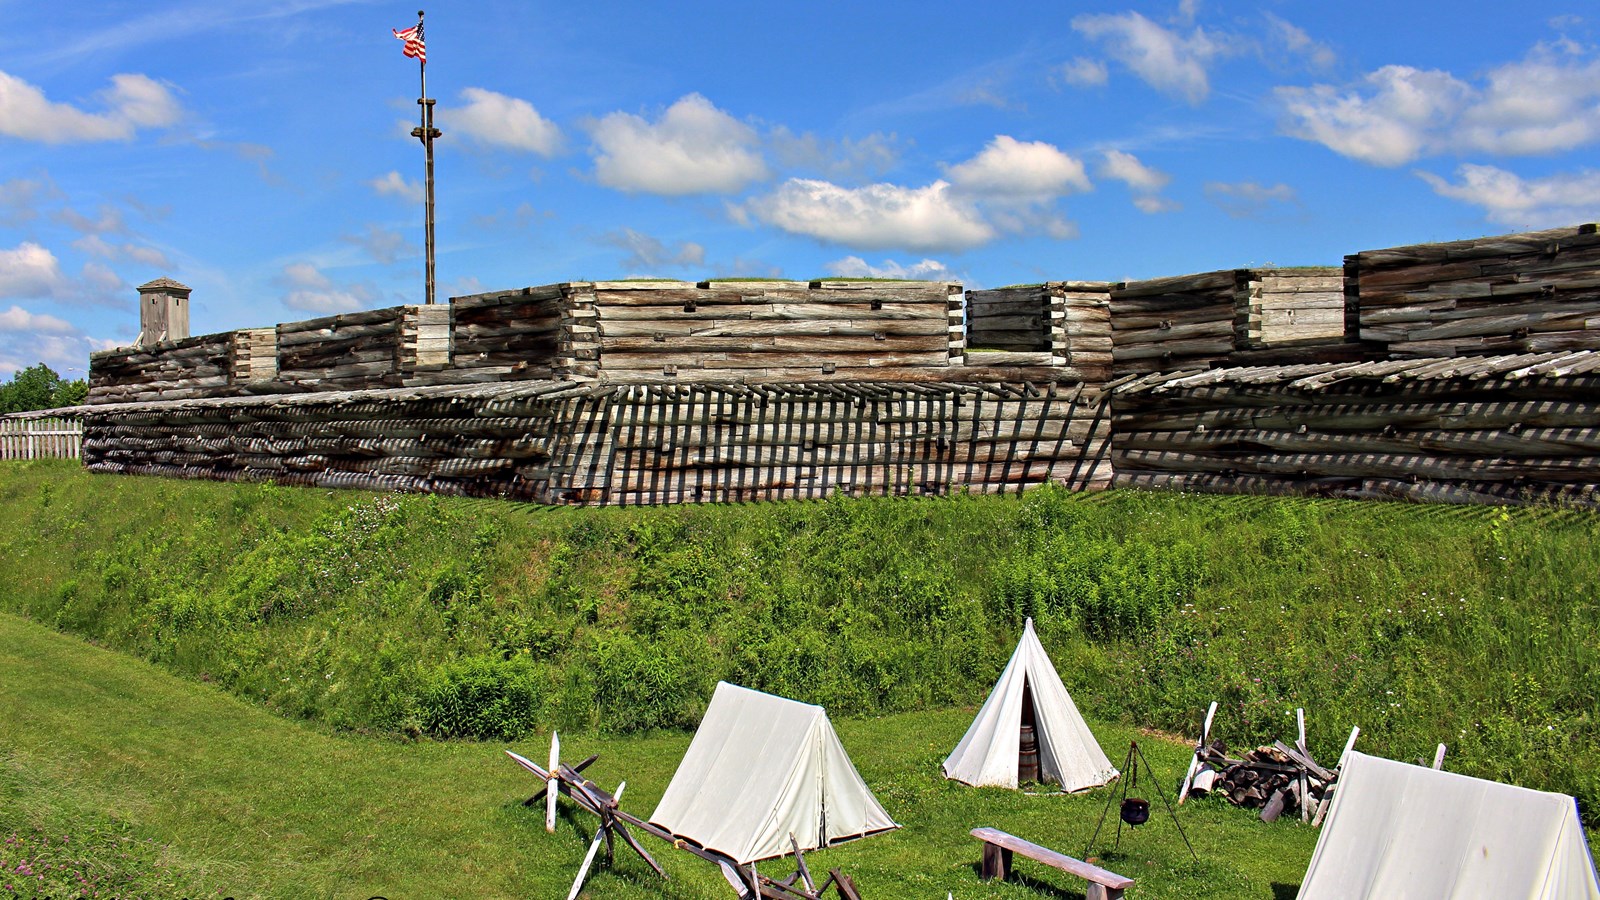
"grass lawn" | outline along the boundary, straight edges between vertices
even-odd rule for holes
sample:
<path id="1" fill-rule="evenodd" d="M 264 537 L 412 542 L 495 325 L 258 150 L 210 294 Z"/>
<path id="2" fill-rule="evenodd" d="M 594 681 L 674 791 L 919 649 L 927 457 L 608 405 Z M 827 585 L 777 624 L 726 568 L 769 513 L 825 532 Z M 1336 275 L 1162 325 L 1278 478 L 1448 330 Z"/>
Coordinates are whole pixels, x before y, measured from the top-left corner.
<path id="1" fill-rule="evenodd" d="M 245 897 L 561 897 L 581 858 L 592 819 L 582 813 L 563 817 L 556 836 L 543 833 L 541 812 L 519 804 L 537 785 L 500 752 L 509 746 L 537 759 L 547 751 L 546 733 L 518 743 L 406 742 L 344 733 L 285 719 L 205 684 L 178 678 L 140 660 L 93 646 L 14 615 L 0 614 L 0 834 L 34 846 L 35 868 L 55 864 L 62 884 L 84 875 L 132 884 L 117 896 L 188 894 Z M 957 709 L 835 722 L 861 774 L 904 829 L 812 855 L 813 870 L 839 866 L 852 873 L 866 897 L 1081 897 L 1084 885 L 1062 873 L 1020 860 L 1021 877 L 1006 884 L 982 884 L 975 873 L 979 845 L 966 833 L 976 825 L 995 826 L 1078 856 L 1104 808 L 1105 795 L 1039 797 L 962 787 L 939 778 L 938 764 L 964 731 L 971 713 Z M 1194 863 L 1147 782 L 1139 785 L 1154 804 L 1151 824 L 1124 834 L 1120 853 L 1097 849 L 1102 865 L 1139 880 L 1131 897 L 1292 898 L 1315 842 L 1315 831 L 1296 823 L 1261 824 L 1251 813 L 1203 800 L 1182 807 L 1182 822 L 1201 859 Z M 590 774 L 607 787 L 626 777 L 625 808 L 644 815 L 654 808 L 690 738 L 686 732 L 623 737 L 565 735 L 566 755 L 602 754 Z M 644 838 L 673 879 L 663 883 L 630 855 L 592 876 L 585 896 L 612 898 L 726 898 L 732 894 L 709 864 Z M 1136 736 L 1170 794 L 1187 756 L 1183 744 L 1117 727 L 1095 727 L 1108 754 L 1119 764 Z M 25 896 L 31 888 L 12 872 L 3 877 Z"/>

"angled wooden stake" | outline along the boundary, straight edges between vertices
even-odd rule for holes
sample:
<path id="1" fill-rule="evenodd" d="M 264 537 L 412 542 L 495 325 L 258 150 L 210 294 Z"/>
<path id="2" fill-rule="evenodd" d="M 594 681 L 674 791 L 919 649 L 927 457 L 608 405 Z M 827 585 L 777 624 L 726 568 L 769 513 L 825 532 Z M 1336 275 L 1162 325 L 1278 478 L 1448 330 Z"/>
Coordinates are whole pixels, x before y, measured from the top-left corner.
<path id="1" fill-rule="evenodd" d="M 1308 775 L 1303 768 L 1298 777 L 1298 797 L 1301 821 L 1308 822 L 1311 815 Z M 1296 708 L 1296 714 L 1298 735 L 1295 747 L 1309 758 L 1309 752 L 1306 741 L 1305 717 L 1303 708 Z"/>
<path id="2" fill-rule="evenodd" d="M 1437 747 L 1432 766 L 1433 769 L 1440 770 L 1447 750 L 1446 744 L 1440 743 Z"/>
<path id="3" fill-rule="evenodd" d="M 1218 707 L 1217 701 L 1212 701 L 1205 717 L 1201 736 L 1197 743 L 1187 771 L 1180 789 L 1177 802 L 1180 806 L 1185 800 L 1192 786 L 1194 777 L 1198 771 L 1200 765 L 1199 752 L 1207 743 L 1214 715 Z"/>
<path id="4" fill-rule="evenodd" d="M 559 767 L 559 757 L 560 745 L 558 733 L 553 731 L 549 761 L 546 800 L 546 828 L 548 833 L 554 833 L 557 801 L 556 774 Z"/>
<path id="5" fill-rule="evenodd" d="M 1360 727 L 1354 725 L 1339 759 L 1339 764 L 1342 768 L 1345 758 L 1352 749 L 1360 733 Z"/>
<path id="6" fill-rule="evenodd" d="M 609 831 L 608 821 L 602 820 L 597 826 L 596 832 L 587 852 L 585 858 L 568 895 L 567 900 L 575 900 L 580 890 L 595 856 L 602 842 Z M 624 780 L 618 787 L 613 799 L 620 800 L 626 785 Z"/>

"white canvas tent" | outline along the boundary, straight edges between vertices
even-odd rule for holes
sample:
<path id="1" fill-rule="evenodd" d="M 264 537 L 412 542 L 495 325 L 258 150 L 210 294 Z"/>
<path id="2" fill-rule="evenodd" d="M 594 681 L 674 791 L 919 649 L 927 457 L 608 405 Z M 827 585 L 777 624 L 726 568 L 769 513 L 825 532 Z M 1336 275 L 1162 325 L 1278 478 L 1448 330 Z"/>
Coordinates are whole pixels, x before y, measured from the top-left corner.
<path id="1" fill-rule="evenodd" d="M 652 823 L 742 864 L 789 854 L 791 833 L 803 851 L 898 827 L 882 808 L 852 765 L 823 708 L 721 682 L 680 765 L 651 818 Z"/>
<path id="2" fill-rule="evenodd" d="M 1359 900 L 1367 898 L 1586 900 L 1600 899 L 1600 887 L 1573 798 L 1387 760 L 1351 751 L 1343 760 L 1334 799 L 1298 896 L 1299 900 Z"/>
<path id="3" fill-rule="evenodd" d="M 1040 643 L 1029 618 L 1014 654 L 962 740 L 942 765 L 945 777 L 971 785 L 1018 787 L 1020 732 L 1025 712 L 1025 692 L 1031 701 L 1041 780 L 1056 783 L 1065 791 L 1075 791 L 1105 784 L 1119 775 L 1083 720 Z"/>

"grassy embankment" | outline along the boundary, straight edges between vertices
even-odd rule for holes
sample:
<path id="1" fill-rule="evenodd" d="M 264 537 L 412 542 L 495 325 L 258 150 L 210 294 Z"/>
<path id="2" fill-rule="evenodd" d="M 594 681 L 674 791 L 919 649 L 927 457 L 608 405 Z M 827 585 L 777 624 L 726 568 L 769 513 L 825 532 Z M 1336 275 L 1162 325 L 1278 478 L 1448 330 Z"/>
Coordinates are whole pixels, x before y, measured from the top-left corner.
<path id="1" fill-rule="evenodd" d="M 1579 794 L 1588 812 L 1600 806 L 1600 719 L 1593 685 L 1599 683 L 1600 519 L 1579 513 L 1115 493 L 1085 498 L 1043 491 L 1026 498 L 864 501 L 656 510 L 545 510 L 488 502 L 88 476 L 65 464 L 8 465 L 0 473 L 0 606 L 316 723 L 382 735 L 519 736 L 554 725 L 600 734 L 691 727 L 718 677 L 828 705 L 838 717 L 976 704 L 1004 661 L 1023 615 L 1032 615 L 1078 703 L 1094 720 L 1191 732 L 1206 701 L 1220 699 L 1219 733 L 1237 745 L 1288 734 L 1294 705 L 1307 707 L 1315 751 L 1331 757 L 1352 723 L 1363 727 L 1362 748 L 1406 759 L 1429 755 L 1438 740 L 1451 744 L 1450 769 Z M 405 752 L 443 753 L 426 743 Z"/>

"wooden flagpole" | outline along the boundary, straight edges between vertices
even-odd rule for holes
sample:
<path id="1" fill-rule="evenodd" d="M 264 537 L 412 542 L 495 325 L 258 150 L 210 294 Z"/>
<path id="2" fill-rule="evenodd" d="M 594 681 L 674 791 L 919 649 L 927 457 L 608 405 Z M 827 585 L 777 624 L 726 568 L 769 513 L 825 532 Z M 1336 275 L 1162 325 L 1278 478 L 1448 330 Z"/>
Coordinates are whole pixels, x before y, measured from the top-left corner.
<path id="1" fill-rule="evenodd" d="M 421 125 L 410 133 L 421 140 L 425 149 L 425 304 L 435 304 L 435 198 L 434 175 L 434 140 L 443 134 L 433 125 L 433 111 L 435 100 L 427 96 L 426 81 L 426 57 L 420 59 L 421 93 L 418 103 L 421 108 Z M 418 29 L 422 29 L 424 10 L 418 10 Z"/>

